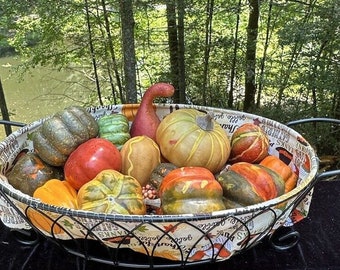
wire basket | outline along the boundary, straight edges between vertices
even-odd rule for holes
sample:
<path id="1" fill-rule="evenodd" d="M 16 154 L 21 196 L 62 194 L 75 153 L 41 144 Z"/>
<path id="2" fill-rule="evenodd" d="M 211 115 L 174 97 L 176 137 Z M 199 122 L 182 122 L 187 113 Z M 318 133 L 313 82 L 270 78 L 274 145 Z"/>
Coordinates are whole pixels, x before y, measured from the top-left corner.
<path id="1" fill-rule="evenodd" d="M 225 260 L 236 254 L 257 244 L 266 236 L 270 235 L 282 226 L 290 226 L 307 216 L 318 169 L 318 159 L 311 145 L 297 132 L 282 124 L 267 118 L 242 112 L 208 107 L 178 104 L 155 104 L 154 107 L 160 119 L 178 108 L 193 108 L 207 112 L 213 112 L 215 120 L 225 129 L 229 136 L 242 124 L 248 122 L 255 123 L 263 128 L 270 140 L 270 154 L 277 156 L 292 168 L 299 176 L 297 187 L 291 191 L 277 198 L 251 206 L 197 215 L 192 214 L 180 215 L 129 215 L 107 214 L 68 209 L 45 204 L 13 188 L 6 180 L 5 175 L 21 151 L 33 151 L 33 145 L 29 135 L 47 119 L 41 119 L 19 129 L 0 143 L 0 159 L 2 179 L 0 183 L 0 216 L 3 223 L 8 227 L 15 229 L 32 230 L 54 241 L 69 252 L 85 259 L 123 267 L 150 268 L 192 265 L 200 263 L 216 262 Z M 139 106 L 134 104 L 92 107 L 87 110 L 97 119 L 104 115 L 118 113 L 123 113 L 132 122 Z M 36 227 L 34 218 L 38 215 L 44 217 L 45 225 Z"/>

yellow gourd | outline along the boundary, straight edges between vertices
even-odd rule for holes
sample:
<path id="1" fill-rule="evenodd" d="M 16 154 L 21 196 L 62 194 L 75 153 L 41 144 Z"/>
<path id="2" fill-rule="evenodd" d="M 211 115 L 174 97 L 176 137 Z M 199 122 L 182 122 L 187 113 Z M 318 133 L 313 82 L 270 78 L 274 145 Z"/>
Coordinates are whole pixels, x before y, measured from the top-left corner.
<path id="1" fill-rule="evenodd" d="M 121 150 L 122 162 L 122 173 L 136 178 L 141 185 L 145 186 L 148 181 L 153 170 L 160 164 L 161 160 L 160 151 L 158 145 L 150 138 L 146 136 L 142 135 L 143 136 L 137 136 L 130 139 L 124 144 Z"/>

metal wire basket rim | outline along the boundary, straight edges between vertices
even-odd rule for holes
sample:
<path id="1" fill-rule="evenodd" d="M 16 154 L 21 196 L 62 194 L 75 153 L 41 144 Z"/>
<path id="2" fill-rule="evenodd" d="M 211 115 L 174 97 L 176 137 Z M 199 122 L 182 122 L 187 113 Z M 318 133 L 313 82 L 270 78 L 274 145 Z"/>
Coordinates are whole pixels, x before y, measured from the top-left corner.
<path id="1" fill-rule="evenodd" d="M 98 213 L 94 212 L 55 206 L 44 203 L 37 199 L 25 194 L 18 190 L 11 190 L 11 188 L 6 186 L 2 183 L 0 185 L 0 190 L 12 198 L 34 209 L 52 212 L 57 214 L 75 217 L 86 218 L 90 218 L 104 220 L 138 222 L 142 221 L 144 222 L 149 221 L 153 222 L 157 221 L 161 222 L 174 221 L 181 221 L 202 220 L 232 216 L 236 216 L 264 210 L 269 207 L 273 207 L 286 202 L 301 193 L 310 188 L 311 182 L 306 178 L 302 183 L 291 191 L 285 194 L 270 200 L 261 203 L 243 207 L 212 212 L 204 214 L 191 214 L 169 215 L 156 215 L 152 214 L 140 215 L 130 215 L 114 214 Z"/>
<path id="2" fill-rule="evenodd" d="M 30 207 L 41 210 L 45 210 L 59 214 L 66 215 L 70 215 L 76 217 L 80 217 L 119 221 L 127 221 L 132 222 L 149 221 L 153 222 L 158 221 L 164 222 L 169 221 L 180 221 L 184 220 L 188 221 L 193 220 L 201 220 L 210 219 L 234 215 L 235 216 L 254 212 L 278 205 L 291 199 L 304 191 L 310 187 L 312 181 L 316 176 L 319 166 L 319 160 L 314 150 L 307 141 L 307 148 L 309 156 L 311 160 L 311 170 L 307 176 L 299 185 L 289 192 L 280 196 L 264 202 L 244 207 L 217 211 L 205 214 L 192 214 L 170 215 L 132 215 L 112 214 L 98 213 L 87 211 L 72 209 L 50 205 L 42 202 L 37 199 L 27 195 L 18 190 L 5 185 L 3 181 L 0 181 L 0 189 L 8 195 L 16 200 L 25 204 Z M 225 113 L 228 112 L 247 117 L 253 119 L 256 115 L 240 111 L 203 106 L 183 104 L 161 104 L 153 104 L 157 107 L 155 108 L 169 106 L 177 106 L 180 108 L 193 108 L 201 110 Z M 51 116 L 35 121 L 17 130 L 7 137 L 3 142 L 9 143 L 19 136 L 26 132 L 35 129 Z M 122 105 L 105 105 L 103 106 L 89 107 L 88 110 L 95 109 L 103 109 L 113 106 L 117 108 L 124 106 Z M 303 137 L 298 132 L 287 126 L 291 135 Z M 285 126 L 283 124 L 271 119 L 261 116 L 261 118 L 278 125 Z M 139 106 L 139 104 L 130 104 L 132 105 Z"/>

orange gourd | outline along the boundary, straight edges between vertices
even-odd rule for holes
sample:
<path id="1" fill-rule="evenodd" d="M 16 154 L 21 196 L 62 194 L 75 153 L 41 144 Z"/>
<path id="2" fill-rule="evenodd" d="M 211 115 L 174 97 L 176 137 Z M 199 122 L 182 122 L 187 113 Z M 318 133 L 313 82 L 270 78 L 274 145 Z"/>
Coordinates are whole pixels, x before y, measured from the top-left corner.
<path id="1" fill-rule="evenodd" d="M 281 176 L 285 182 L 285 193 L 288 192 L 296 187 L 296 185 L 298 177 L 292 170 L 292 169 L 281 160 L 277 157 L 272 155 L 269 155 L 260 162 L 260 165 L 264 166 L 272 170 Z"/>
<path id="2" fill-rule="evenodd" d="M 264 202 L 265 201 L 269 200 L 282 195 L 285 187 L 283 179 L 275 172 L 263 166 L 246 162 L 239 162 L 230 166 L 228 170 L 220 173 L 217 178 L 223 189 L 224 197 L 233 203 L 228 203 L 228 205 L 235 205 L 246 206 Z"/>
<path id="3" fill-rule="evenodd" d="M 55 179 L 50 179 L 42 186 L 36 189 L 32 197 L 39 199 L 43 202 L 50 205 L 63 207 L 73 209 L 77 209 L 77 192 L 67 181 Z M 58 219 L 59 214 L 50 212 L 46 215 L 32 208 L 28 208 L 27 215 L 34 226 L 45 231 L 49 233 L 58 234 L 65 231 L 56 223 L 53 221 Z"/>

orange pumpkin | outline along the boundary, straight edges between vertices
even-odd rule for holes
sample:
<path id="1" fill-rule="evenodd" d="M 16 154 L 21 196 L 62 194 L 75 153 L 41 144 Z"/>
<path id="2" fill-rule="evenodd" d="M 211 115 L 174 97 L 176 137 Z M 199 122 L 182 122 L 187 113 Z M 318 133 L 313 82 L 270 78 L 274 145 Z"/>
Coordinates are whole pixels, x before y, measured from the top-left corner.
<path id="1" fill-rule="evenodd" d="M 260 165 L 264 166 L 272 170 L 281 176 L 285 182 L 285 192 L 288 192 L 296 187 L 298 177 L 292 170 L 292 169 L 281 160 L 277 157 L 272 155 L 270 155 L 266 157 L 260 162 Z"/>
<path id="2" fill-rule="evenodd" d="M 75 189 L 66 181 L 56 179 L 52 179 L 47 181 L 44 185 L 36 189 L 32 197 L 39 199 L 43 202 L 50 205 L 63 207 L 73 209 L 77 209 L 77 193 Z M 58 234 L 64 232 L 60 226 L 54 222 L 60 215 L 55 213 L 49 212 L 47 216 L 32 208 L 28 208 L 27 215 L 34 226 L 45 231 L 49 233 Z"/>

